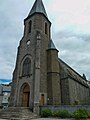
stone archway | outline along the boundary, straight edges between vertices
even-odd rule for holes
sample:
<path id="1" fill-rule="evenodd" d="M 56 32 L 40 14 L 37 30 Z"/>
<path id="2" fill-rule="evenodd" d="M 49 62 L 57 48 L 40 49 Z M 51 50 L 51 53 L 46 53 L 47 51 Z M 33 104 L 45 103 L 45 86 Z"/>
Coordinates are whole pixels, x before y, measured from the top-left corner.
<path id="1" fill-rule="evenodd" d="M 26 83 L 22 85 L 21 90 L 21 96 L 20 94 L 21 98 L 21 106 L 24 107 L 29 107 L 30 95 L 30 88 L 28 84 Z"/>

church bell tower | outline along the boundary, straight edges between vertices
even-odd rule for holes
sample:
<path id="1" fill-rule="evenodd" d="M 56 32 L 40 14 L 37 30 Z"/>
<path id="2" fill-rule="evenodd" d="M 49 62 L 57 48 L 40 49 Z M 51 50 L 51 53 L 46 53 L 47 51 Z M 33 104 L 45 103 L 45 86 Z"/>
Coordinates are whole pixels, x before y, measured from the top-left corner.
<path id="1" fill-rule="evenodd" d="M 51 23 L 48 18 L 42 0 L 36 0 L 29 14 L 25 20 L 24 18 L 24 33 L 19 45 L 18 50 L 16 64 L 15 69 L 13 73 L 13 78 L 11 94 L 10 101 L 10 105 L 13 106 L 18 106 L 29 107 L 33 110 L 35 105 L 36 107 L 40 105 L 47 104 L 47 55 L 46 51 L 48 48 L 49 42 L 51 37 L 50 36 L 50 29 Z"/>

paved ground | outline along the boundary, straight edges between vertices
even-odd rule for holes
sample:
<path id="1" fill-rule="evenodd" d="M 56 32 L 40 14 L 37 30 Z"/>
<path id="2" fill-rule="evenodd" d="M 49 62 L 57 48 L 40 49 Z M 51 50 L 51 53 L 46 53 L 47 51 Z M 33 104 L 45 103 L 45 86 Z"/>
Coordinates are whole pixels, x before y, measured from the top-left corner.
<path id="1" fill-rule="evenodd" d="M 38 119 L 32 119 L 35 120 L 73 120 L 71 119 L 62 119 L 50 118 L 40 118 Z"/>
<path id="2" fill-rule="evenodd" d="M 71 120 L 69 119 L 60 119 L 48 118 L 40 118 L 38 119 L 31 119 L 34 120 Z M 1 120 L 8 120 L 6 119 L 0 119 Z M 14 120 L 15 120 L 15 119 L 14 118 Z M 16 118 L 16 120 L 17 120 L 17 119 Z"/>
<path id="3" fill-rule="evenodd" d="M 74 120 L 72 119 L 62 119 L 50 118 L 39 118 L 37 119 L 31 119 L 34 120 Z M 9 120 L 7 119 L 0 119 L 1 120 Z M 16 120 L 18 120 L 17 118 Z M 14 118 L 14 120 L 15 120 L 15 119 Z M 27 120 L 28 120 L 28 119 L 27 118 Z"/>
<path id="4" fill-rule="evenodd" d="M 75 119 L 38 118 L 38 119 L 32 119 L 32 120 L 75 120 Z M 11 119 L 11 120 L 20 120 L 20 119 Z M 7 120 L 7 119 L 0 119 L 0 120 Z M 24 119 L 24 120 L 28 120 L 28 119 Z M 90 120 L 90 119 L 87 119 L 87 120 Z M 22 119 L 23 120 L 23 119 Z M 81 119 L 82 120 L 82 119 Z"/>

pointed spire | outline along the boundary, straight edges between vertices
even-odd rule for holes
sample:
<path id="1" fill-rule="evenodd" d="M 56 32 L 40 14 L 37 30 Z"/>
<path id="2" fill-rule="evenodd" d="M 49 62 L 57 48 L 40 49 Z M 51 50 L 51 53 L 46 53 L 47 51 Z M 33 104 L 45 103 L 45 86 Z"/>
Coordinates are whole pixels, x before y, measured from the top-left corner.
<path id="1" fill-rule="evenodd" d="M 52 40 L 50 40 L 49 47 L 49 49 L 56 49 L 56 48 Z"/>
<path id="2" fill-rule="evenodd" d="M 35 13 L 41 13 L 44 14 L 48 19 L 46 11 L 43 4 L 42 0 L 36 0 L 28 16 L 30 16 L 34 14 Z"/>

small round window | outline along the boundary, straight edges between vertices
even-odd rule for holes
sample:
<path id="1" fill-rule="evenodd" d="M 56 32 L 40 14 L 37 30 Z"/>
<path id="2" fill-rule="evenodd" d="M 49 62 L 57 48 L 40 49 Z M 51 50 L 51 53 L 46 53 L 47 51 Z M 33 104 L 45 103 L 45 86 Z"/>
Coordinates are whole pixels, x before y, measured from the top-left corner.
<path id="1" fill-rule="evenodd" d="M 28 46 L 30 44 L 30 40 L 28 40 L 27 43 Z"/>

